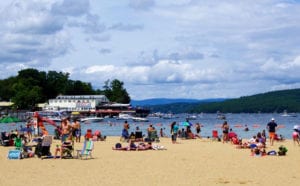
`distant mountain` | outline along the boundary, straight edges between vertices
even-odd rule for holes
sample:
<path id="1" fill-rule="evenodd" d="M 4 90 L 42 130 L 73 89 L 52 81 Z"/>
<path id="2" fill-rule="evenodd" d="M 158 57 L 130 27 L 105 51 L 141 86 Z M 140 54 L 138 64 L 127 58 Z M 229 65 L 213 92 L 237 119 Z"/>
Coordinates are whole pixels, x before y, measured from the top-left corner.
<path id="1" fill-rule="evenodd" d="M 132 106 L 147 106 L 158 105 L 162 105 L 178 103 L 205 103 L 214 102 L 218 102 L 226 100 L 226 99 L 221 98 L 211 99 L 205 99 L 201 100 L 195 99 L 188 99 L 180 98 L 176 99 L 160 98 L 152 98 L 154 99 L 136 100 L 132 100 L 131 103 Z"/>
<path id="2" fill-rule="evenodd" d="M 153 112 L 162 112 L 185 113 L 215 113 L 218 111 L 225 113 L 275 113 L 273 112 L 282 113 L 285 109 L 289 112 L 300 113 L 300 89 L 291 89 L 285 90 L 275 91 L 248 96 L 244 96 L 239 98 L 231 99 L 206 99 L 202 100 L 192 99 L 168 99 L 162 98 L 145 100 L 137 101 L 132 101 L 132 104 L 136 106 L 146 106 Z"/>
<path id="3" fill-rule="evenodd" d="M 250 96 L 246 96 L 235 99 L 229 99 L 223 102 L 210 103 L 204 104 L 199 105 L 193 108 L 193 112 L 207 112 L 214 113 L 218 111 L 225 113 L 256 113 L 282 113 L 285 109 L 289 112 L 300 112 L 300 89 L 291 89 L 287 90 L 284 90 L 268 92 L 254 95 Z"/>

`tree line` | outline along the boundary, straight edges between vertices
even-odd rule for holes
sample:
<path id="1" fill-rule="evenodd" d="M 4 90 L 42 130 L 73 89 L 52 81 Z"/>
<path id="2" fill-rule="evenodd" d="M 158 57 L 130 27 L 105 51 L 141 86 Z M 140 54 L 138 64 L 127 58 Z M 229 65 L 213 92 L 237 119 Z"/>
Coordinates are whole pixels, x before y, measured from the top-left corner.
<path id="1" fill-rule="evenodd" d="M 220 101 L 216 102 L 208 103 L 201 102 L 197 103 L 179 103 L 169 104 L 163 105 L 151 106 L 151 110 L 154 112 L 162 112 L 185 113 L 214 113 L 218 112 L 229 113 L 281 113 L 285 110 L 289 112 L 300 112 L 300 89 L 292 89 L 288 90 L 274 91 L 250 96 L 246 96 L 234 99 L 228 99 L 224 101 Z"/>
<path id="2" fill-rule="evenodd" d="M 77 80 L 71 80 L 68 73 L 52 71 L 45 72 L 30 68 L 19 71 L 17 76 L 10 77 L 6 79 L 0 80 L 0 101 L 10 101 L 14 103 L 14 109 L 20 109 L 35 110 L 35 108 L 38 103 L 43 103 L 60 95 L 95 95 L 99 94 L 104 95 L 112 102 L 125 103 L 130 103 L 130 97 L 127 91 L 124 87 L 124 83 L 117 79 L 104 81 L 103 90 L 97 89 L 93 89 L 91 83 L 84 82 Z"/>

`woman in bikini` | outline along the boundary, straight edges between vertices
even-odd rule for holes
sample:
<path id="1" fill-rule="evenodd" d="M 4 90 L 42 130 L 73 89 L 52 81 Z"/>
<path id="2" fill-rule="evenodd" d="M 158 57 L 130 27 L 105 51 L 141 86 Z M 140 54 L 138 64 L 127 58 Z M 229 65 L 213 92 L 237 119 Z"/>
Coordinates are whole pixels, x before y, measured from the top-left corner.
<path id="1" fill-rule="evenodd" d="M 223 134 L 223 143 L 228 141 L 229 140 L 228 137 L 229 130 L 229 126 L 227 122 L 228 121 L 224 121 L 223 126 L 222 124 Z"/>

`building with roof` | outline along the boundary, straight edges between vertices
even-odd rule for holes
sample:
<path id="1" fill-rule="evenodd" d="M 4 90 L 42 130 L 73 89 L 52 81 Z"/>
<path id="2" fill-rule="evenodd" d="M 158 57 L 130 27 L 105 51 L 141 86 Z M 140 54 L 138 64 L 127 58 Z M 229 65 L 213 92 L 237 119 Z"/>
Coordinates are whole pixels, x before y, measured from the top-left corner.
<path id="1" fill-rule="evenodd" d="M 49 104 L 45 105 L 44 110 L 57 110 L 76 111 L 95 111 L 97 105 L 107 103 L 109 102 L 108 98 L 104 95 L 60 95 L 53 99 L 49 99 L 48 103 Z"/>

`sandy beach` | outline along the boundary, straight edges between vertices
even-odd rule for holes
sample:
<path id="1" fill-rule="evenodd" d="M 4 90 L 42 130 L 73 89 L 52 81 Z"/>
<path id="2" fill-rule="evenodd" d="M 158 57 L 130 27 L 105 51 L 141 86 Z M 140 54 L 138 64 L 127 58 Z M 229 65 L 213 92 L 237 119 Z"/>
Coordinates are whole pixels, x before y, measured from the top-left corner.
<path id="1" fill-rule="evenodd" d="M 14 147 L 4 147 L 0 146 L 0 181 L 1 185 L 10 185 L 14 186 L 23 185 L 63 185 L 67 186 L 82 185 L 295 185 L 299 185 L 300 175 L 300 169 L 298 165 L 300 161 L 300 146 L 296 145 L 290 140 L 275 143 L 272 147 L 268 146 L 267 151 L 272 150 L 278 150 L 279 145 L 285 145 L 288 149 L 287 156 L 268 156 L 260 157 L 250 156 L 250 149 L 237 149 L 229 143 L 223 143 L 206 139 L 184 140 L 178 139 L 179 144 L 172 144 L 170 138 L 161 138 L 159 145 L 165 146 L 168 150 L 126 151 L 116 151 L 111 148 L 119 141 L 119 137 L 107 137 L 106 141 L 95 142 L 93 153 L 93 159 L 86 160 L 74 159 L 46 159 L 42 160 L 36 157 L 27 159 L 17 160 L 11 160 L 7 159 L 7 152 Z M 75 143 L 75 149 L 81 149 L 83 143 Z M 60 142 L 55 140 L 51 147 L 51 152 L 54 152 L 54 144 Z"/>

